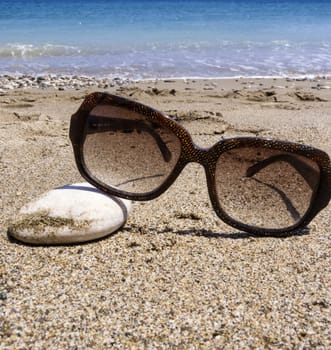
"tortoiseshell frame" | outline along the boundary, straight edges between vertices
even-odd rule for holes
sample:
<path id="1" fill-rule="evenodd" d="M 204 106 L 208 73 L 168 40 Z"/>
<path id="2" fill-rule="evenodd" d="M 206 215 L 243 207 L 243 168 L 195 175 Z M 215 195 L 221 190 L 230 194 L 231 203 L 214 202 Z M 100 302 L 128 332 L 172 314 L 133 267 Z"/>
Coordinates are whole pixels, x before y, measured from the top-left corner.
<path id="1" fill-rule="evenodd" d="M 213 207 L 218 216 L 226 223 L 237 229 L 259 235 L 283 235 L 303 228 L 329 203 L 331 195 L 331 169 L 329 156 L 323 151 L 306 145 L 273 139 L 253 137 L 241 137 L 221 140 L 209 149 L 203 149 L 194 144 L 190 135 L 186 130 L 168 115 L 140 103 L 122 97 L 100 92 L 96 92 L 87 96 L 78 110 L 71 118 L 70 131 L 70 136 L 78 169 L 82 176 L 90 183 L 107 194 L 138 201 L 149 200 L 156 198 L 168 189 L 186 165 L 190 162 L 197 162 L 204 167 L 206 175 L 209 195 Z M 261 146 L 265 148 L 290 152 L 304 156 L 316 162 L 320 170 L 320 182 L 314 194 L 307 213 L 295 224 L 284 229 L 267 229 L 246 225 L 231 218 L 223 211 L 218 202 L 214 177 L 217 160 L 222 153 L 231 149 L 250 146 L 255 147 Z M 86 122 L 89 114 L 98 104 L 105 104 L 120 107 L 137 112 L 145 116 L 147 120 L 154 121 L 172 130 L 181 142 L 181 152 L 178 162 L 171 173 L 163 184 L 153 191 L 141 194 L 133 194 L 110 187 L 96 179 L 88 170 L 84 162 L 83 151 L 83 146 L 86 135 Z"/>

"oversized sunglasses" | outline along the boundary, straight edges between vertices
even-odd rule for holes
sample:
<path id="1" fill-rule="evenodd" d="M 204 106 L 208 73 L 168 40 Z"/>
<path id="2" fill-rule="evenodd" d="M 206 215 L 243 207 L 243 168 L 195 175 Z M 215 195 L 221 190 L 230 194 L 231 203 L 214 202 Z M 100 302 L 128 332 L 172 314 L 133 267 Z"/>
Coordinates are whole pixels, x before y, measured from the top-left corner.
<path id="1" fill-rule="evenodd" d="M 87 181 L 107 194 L 134 200 L 151 200 L 166 191 L 189 162 L 197 162 L 205 168 L 209 195 L 213 207 L 218 216 L 226 223 L 240 230 L 263 235 L 288 233 L 305 227 L 329 203 L 331 194 L 331 170 L 329 156 L 321 150 L 301 144 L 267 138 L 251 137 L 241 137 L 221 140 L 208 149 L 201 148 L 194 144 L 188 132 L 171 117 L 146 105 L 121 97 L 105 93 L 97 92 L 87 96 L 78 110 L 71 118 L 70 137 L 73 147 L 76 163 L 80 173 Z"/>

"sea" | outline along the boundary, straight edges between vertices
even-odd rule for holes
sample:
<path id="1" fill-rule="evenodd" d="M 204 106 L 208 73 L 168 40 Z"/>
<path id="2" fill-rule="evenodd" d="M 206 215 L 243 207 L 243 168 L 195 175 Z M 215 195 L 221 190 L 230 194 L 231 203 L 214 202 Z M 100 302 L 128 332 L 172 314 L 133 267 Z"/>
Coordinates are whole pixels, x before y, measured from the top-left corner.
<path id="1" fill-rule="evenodd" d="M 78 75 L 115 78 L 127 78 L 132 80 L 166 78 L 190 78 L 263 77 L 302 77 L 331 76 L 331 0 L 139 0 L 0 0 L 0 75 Z"/>

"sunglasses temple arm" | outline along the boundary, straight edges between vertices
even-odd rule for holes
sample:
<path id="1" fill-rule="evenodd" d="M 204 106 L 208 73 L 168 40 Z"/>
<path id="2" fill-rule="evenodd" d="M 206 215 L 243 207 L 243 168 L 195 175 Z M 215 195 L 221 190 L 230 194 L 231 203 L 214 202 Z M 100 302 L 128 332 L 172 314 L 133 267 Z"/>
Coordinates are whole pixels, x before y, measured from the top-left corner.
<path id="1" fill-rule="evenodd" d="M 165 161 L 165 162 L 169 162 L 171 159 L 171 153 L 165 142 L 163 141 L 161 137 L 154 129 L 149 126 L 143 121 L 137 120 L 133 120 L 121 118 L 111 118 L 107 117 L 97 116 L 90 115 L 89 118 L 87 132 L 88 134 L 99 133 L 110 131 L 116 132 L 119 131 L 126 133 L 133 132 L 135 129 L 138 132 L 144 131 L 150 134 L 156 142 Z"/>
<path id="2" fill-rule="evenodd" d="M 292 202 L 282 190 L 277 188 L 277 187 L 266 183 L 260 180 L 256 179 L 253 178 L 253 180 L 268 187 L 276 192 L 285 205 L 287 210 L 291 215 L 294 221 L 296 221 L 300 219 L 300 215 L 296 208 L 295 207 Z"/>
<path id="3" fill-rule="evenodd" d="M 251 177 L 269 165 L 276 162 L 281 161 L 287 162 L 289 164 L 303 177 L 312 190 L 315 190 L 316 185 L 316 181 L 319 177 L 318 172 L 313 168 L 297 157 L 286 154 L 282 155 L 278 155 L 267 158 L 262 161 L 255 164 L 247 169 L 246 173 L 246 177 Z"/>

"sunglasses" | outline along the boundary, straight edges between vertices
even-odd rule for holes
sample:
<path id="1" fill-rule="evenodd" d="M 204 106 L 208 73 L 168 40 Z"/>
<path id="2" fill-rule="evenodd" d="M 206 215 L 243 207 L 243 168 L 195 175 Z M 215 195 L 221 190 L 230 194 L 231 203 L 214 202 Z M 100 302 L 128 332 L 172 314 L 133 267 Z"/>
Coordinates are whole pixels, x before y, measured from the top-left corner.
<path id="1" fill-rule="evenodd" d="M 71 118 L 70 136 L 78 169 L 81 175 L 90 183 L 107 194 L 133 200 L 152 200 L 166 191 L 189 162 L 196 162 L 204 166 L 210 199 L 216 214 L 227 224 L 237 229 L 260 235 L 279 235 L 301 229 L 307 225 L 329 203 L 331 195 L 331 169 L 329 156 L 321 150 L 301 144 L 267 138 L 251 137 L 241 137 L 221 140 L 209 149 L 201 148 L 194 144 L 188 132 L 171 117 L 146 105 L 121 97 L 105 93 L 96 92 L 87 96 L 78 110 Z"/>

